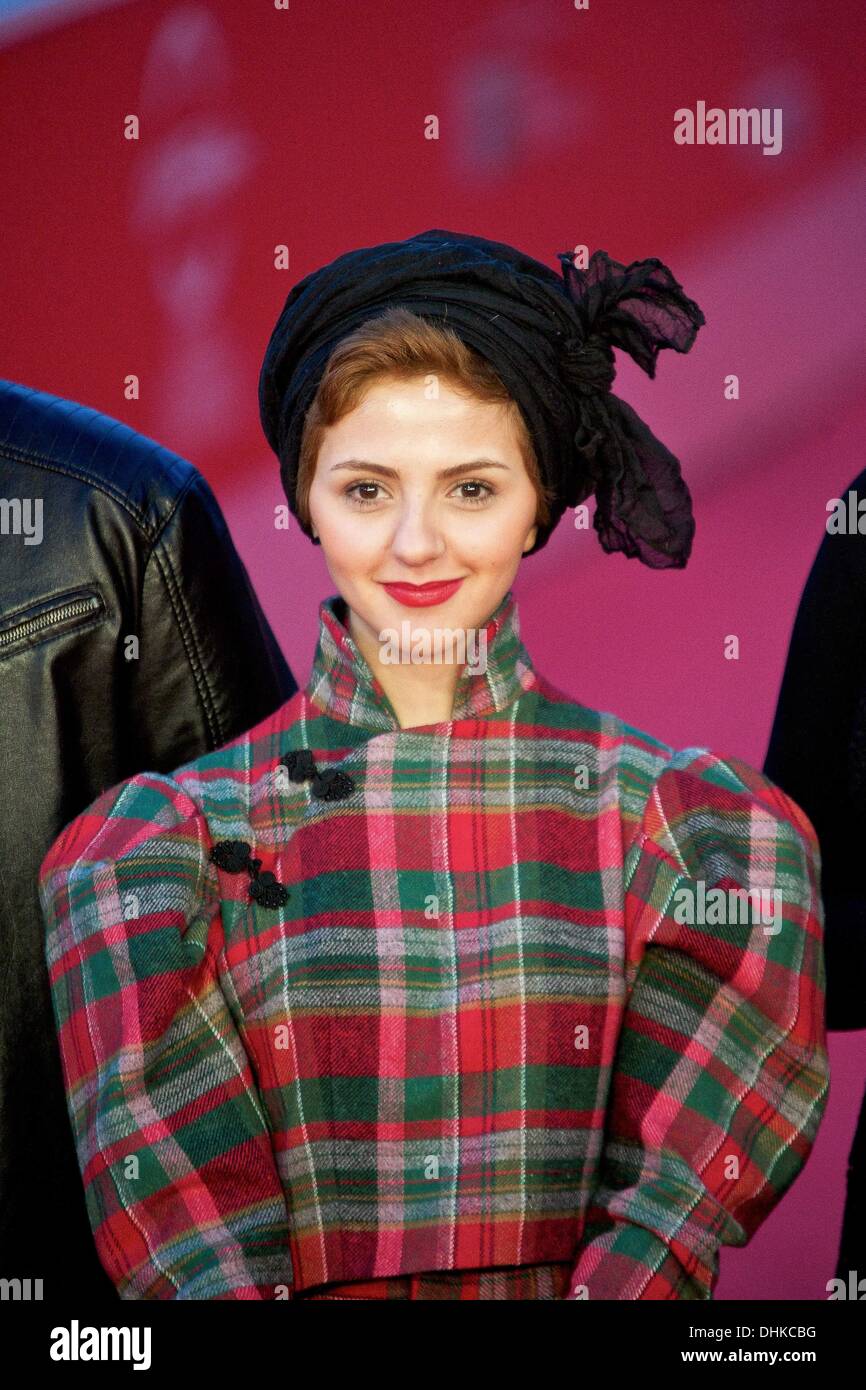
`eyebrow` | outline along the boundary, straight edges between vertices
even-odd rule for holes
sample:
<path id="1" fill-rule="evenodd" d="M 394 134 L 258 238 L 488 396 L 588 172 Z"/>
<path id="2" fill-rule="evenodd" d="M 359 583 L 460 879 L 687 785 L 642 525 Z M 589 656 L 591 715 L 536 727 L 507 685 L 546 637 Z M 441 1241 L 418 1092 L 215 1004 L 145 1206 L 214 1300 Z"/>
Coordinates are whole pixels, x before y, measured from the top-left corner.
<path id="1" fill-rule="evenodd" d="M 508 465 L 498 460 L 483 458 L 479 458 L 449 467 L 440 471 L 436 476 L 441 479 L 447 479 L 469 471 L 479 471 L 485 469 L 496 468 L 510 471 Z M 356 459 L 347 459 L 334 464 L 330 471 L 345 470 L 361 470 L 385 477 L 394 478 L 399 476 L 396 470 L 374 462 Z"/>

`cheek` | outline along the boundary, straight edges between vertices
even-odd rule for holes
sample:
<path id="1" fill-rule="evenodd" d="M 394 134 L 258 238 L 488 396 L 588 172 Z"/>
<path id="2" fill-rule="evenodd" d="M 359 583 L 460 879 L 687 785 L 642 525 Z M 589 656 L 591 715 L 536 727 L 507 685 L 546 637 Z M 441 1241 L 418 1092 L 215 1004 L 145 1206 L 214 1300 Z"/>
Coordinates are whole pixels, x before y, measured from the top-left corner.
<path id="1" fill-rule="evenodd" d="M 471 538 L 467 537 L 453 547 L 454 554 L 465 564 L 478 574 L 497 574 L 510 568 L 514 562 L 514 556 L 504 542 L 501 528 L 491 528 L 483 531 L 476 528 Z"/>
<path id="2" fill-rule="evenodd" d="M 504 569 L 521 553 L 524 540 L 534 518 L 534 495 L 528 504 L 525 498 L 516 496 L 502 499 L 502 506 L 495 506 L 476 515 L 466 534 L 462 549 L 490 568 Z"/>
<path id="3" fill-rule="evenodd" d="M 362 569 L 377 558 L 382 548 L 381 538 L 376 527 L 370 524 L 370 519 L 358 515 L 341 499 L 329 499 L 321 509 L 319 530 L 322 544 L 330 565 L 345 572 Z"/>

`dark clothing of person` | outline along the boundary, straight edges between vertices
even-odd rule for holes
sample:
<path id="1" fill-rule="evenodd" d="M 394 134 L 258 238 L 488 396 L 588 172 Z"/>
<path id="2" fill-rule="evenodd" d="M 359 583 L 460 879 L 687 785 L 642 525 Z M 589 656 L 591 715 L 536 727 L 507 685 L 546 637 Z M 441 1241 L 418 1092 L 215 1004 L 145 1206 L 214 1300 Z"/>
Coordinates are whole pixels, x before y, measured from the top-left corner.
<path id="1" fill-rule="evenodd" d="M 828 1030 L 866 1029 L 866 889 L 863 872 L 866 825 L 866 533 L 849 530 L 824 536 L 808 578 L 794 624 L 764 771 L 806 811 L 818 834 L 822 859 Z M 847 1195 L 836 1274 L 844 1279 L 851 1268 L 866 1273 L 866 1098 L 865 1094 L 847 1168 Z M 846 489 L 866 499 L 866 469 Z"/>
<path id="2" fill-rule="evenodd" d="M 278 707 L 297 690 L 210 488 L 193 465 L 120 423 L 90 408 L 0 379 L 0 826 L 0 1279 L 42 1281 L 42 1297 L 117 1298 L 100 1264 L 90 1228 L 63 1087 L 44 951 L 44 926 L 37 894 L 38 864 L 62 828 L 103 790 L 147 768 L 168 771 L 233 739 Z"/>

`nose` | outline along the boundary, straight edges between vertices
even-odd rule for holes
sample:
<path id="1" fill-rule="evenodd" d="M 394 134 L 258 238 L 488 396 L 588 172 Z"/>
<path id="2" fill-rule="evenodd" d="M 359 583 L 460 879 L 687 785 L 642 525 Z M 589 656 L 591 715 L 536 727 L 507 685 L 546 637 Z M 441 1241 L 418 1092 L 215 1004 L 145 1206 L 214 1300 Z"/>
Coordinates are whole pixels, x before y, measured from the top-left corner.
<path id="1" fill-rule="evenodd" d="M 432 500 L 417 497 L 413 498 L 405 497 L 397 518 L 391 544 L 392 554 L 408 566 L 419 566 L 443 553 L 446 545 L 436 515 L 436 508 Z"/>

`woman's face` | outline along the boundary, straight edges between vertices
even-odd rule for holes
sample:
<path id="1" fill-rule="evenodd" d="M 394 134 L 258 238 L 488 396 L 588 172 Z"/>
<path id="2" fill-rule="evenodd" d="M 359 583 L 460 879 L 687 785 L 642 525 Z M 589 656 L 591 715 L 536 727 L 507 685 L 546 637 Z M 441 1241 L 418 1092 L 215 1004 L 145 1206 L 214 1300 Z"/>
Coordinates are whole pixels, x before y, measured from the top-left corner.
<path id="1" fill-rule="evenodd" d="M 537 498 L 516 440 L 514 427 L 504 406 L 464 395 L 433 375 L 405 380 L 378 378 L 368 389 L 359 406 L 325 431 L 309 496 L 310 516 L 334 584 L 367 635 L 367 643 L 409 618 L 413 631 L 438 628 L 481 628 L 510 588 L 523 554 L 534 544 Z M 454 593 L 431 606 L 413 606 L 386 590 L 385 584 L 426 585 L 439 580 L 461 580 Z"/>

